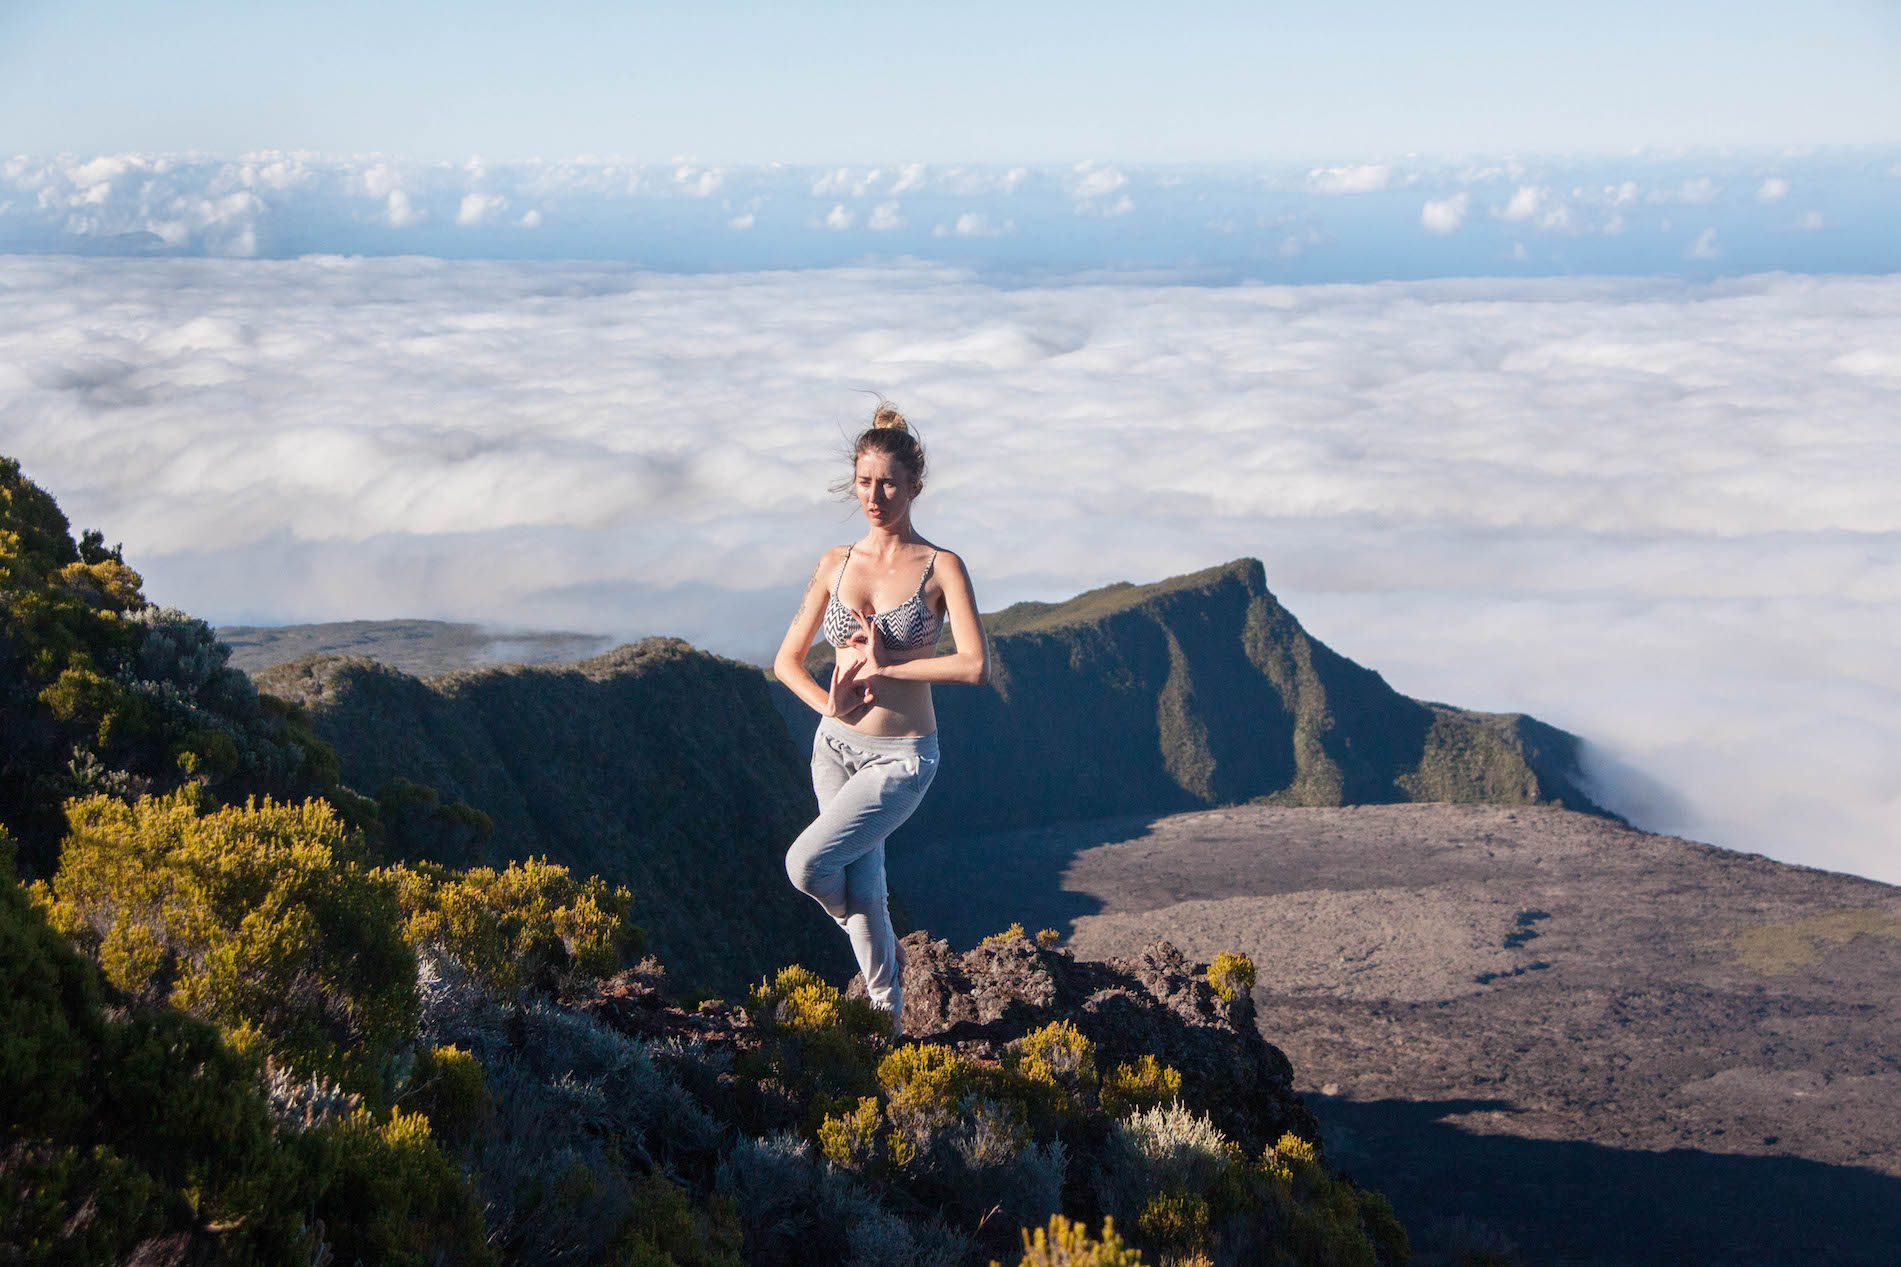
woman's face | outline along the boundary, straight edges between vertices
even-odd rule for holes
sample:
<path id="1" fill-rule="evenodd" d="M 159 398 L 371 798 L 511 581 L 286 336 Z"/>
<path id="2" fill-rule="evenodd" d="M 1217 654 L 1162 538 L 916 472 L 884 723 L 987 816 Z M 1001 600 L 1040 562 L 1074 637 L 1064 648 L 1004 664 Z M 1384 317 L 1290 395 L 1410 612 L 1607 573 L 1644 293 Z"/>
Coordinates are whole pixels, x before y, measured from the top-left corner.
<path id="1" fill-rule="evenodd" d="M 868 450 L 859 456 L 854 466 L 854 491 L 869 523 L 881 527 L 892 527 L 904 521 L 916 492 L 910 473 L 902 462 L 889 455 Z"/>

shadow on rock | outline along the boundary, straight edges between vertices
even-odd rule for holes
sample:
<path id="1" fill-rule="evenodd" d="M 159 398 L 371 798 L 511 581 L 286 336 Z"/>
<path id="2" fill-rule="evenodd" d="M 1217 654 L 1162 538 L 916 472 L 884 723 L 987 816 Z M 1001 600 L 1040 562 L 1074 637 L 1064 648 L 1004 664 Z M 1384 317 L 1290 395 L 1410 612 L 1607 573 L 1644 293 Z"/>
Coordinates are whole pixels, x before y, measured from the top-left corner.
<path id="1" fill-rule="evenodd" d="M 1472 1133 L 1444 1119 L 1469 1112 L 1511 1112 L 1512 1104 L 1499 1100 L 1364 1101 L 1309 1095 L 1334 1165 L 1387 1194 L 1420 1250 L 1419 1263 L 1454 1261 L 1463 1252 L 1489 1253 L 1521 1263 L 1803 1265 L 1815 1263 L 1889 1265 L 1901 1258 L 1901 1180 L 1872 1171 L 1793 1158 L 1727 1155 L 1680 1148 L 1662 1152 L 1619 1149 L 1591 1143 Z"/>
<path id="2" fill-rule="evenodd" d="M 929 928 L 954 945 L 972 945 L 1003 927 L 997 921 L 1021 923 L 1029 933 L 1052 927 L 1066 940 L 1076 919 L 1101 913 L 1105 904 L 1093 895 L 1064 889 L 1064 876 L 1072 861 L 1084 851 L 1141 837 L 1161 816 L 1149 814 L 1048 826 L 1009 833 L 938 838 L 898 834 L 886 852 L 892 890 L 901 897 L 906 912 L 919 927 Z"/>

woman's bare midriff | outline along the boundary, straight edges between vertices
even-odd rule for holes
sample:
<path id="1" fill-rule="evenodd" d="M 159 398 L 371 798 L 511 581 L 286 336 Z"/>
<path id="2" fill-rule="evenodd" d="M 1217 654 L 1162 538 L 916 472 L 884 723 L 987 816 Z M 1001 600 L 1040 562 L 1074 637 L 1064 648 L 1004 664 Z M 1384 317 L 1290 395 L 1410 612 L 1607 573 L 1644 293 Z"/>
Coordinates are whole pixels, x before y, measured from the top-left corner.
<path id="1" fill-rule="evenodd" d="M 867 734 L 888 737 L 922 736 L 936 731 L 936 723 L 930 683 L 879 678 L 875 686 L 876 701 L 853 712 L 839 715 L 838 721 Z M 935 649 L 925 648 L 909 653 L 885 652 L 887 660 L 892 663 L 929 658 L 935 655 Z"/>

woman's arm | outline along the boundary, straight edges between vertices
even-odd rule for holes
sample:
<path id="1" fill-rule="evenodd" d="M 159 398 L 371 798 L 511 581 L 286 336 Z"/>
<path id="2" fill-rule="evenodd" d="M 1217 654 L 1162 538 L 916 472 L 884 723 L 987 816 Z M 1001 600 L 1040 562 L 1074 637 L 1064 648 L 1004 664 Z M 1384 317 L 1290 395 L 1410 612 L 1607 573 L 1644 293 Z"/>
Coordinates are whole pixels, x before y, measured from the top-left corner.
<path id="1" fill-rule="evenodd" d="M 834 689 L 830 691 L 818 684 L 804 668 L 804 657 L 819 631 L 830 596 L 830 588 L 826 578 L 835 572 L 842 562 L 843 546 L 829 551 L 822 557 L 809 582 L 800 607 L 789 627 L 773 662 L 773 674 L 804 702 L 822 715 L 831 716 L 847 710 L 836 698 L 846 666 L 841 661 L 834 675 Z"/>
<path id="2" fill-rule="evenodd" d="M 960 557 L 949 551 L 938 552 L 936 570 L 943 584 L 946 611 L 957 650 L 953 654 L 879 663 L 883 648 L 875 649 L 869 667 L 873 681 L 880 676 L 894 680 L 983 685 L 989 680 L 989 660 L 987 639 L 980 620 L 970 579 Z"/>

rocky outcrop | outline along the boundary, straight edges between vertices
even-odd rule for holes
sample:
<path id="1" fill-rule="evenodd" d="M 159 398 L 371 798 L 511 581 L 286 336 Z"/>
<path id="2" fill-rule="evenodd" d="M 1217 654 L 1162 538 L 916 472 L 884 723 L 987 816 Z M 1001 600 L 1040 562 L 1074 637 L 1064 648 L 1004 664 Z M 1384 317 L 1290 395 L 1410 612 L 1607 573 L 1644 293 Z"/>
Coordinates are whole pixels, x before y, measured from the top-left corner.
<path id="1" fill-rule="evenodd" d="M 1289 1131 L 1308 1139 L 1317 1139 L 1313 1118 L 1292 1088 L 1293 1071 L 1285 1055 L 1259 1035 L 1252 997 L 1243 990 L 1231 1001 L 1222 1000 L 1208 983 L 1205 964 L 1193 964 L 1166 940 L 1153 943 L 1132 958 L 1085 962 L 1021 936 L 992 940 L 961 954 L 922 931 L 904 937 L 903 1022 L 906 1039 L 946 1044 L 969 1056 L 997 1060 L 1007 1044 L 1051 1022 L 1068 1021 L 1096 1044 L 1099 1064 L 1105 1069 L 1149 1055 L 1181 1073 L 1183 1099 L 1208 1106 L 1221 1132 L 1255 1153 Z M 846 992 L 863 994 L 862 977 Z"/>

